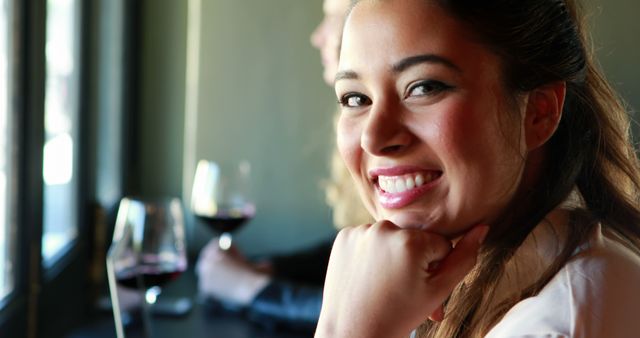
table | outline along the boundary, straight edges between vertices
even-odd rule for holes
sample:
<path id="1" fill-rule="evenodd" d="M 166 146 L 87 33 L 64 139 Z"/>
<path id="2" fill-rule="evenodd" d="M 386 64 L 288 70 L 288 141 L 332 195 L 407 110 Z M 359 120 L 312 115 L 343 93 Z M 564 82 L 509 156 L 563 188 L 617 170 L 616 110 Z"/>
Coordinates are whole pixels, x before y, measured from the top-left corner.
<path id="1" fill-rule="evenodd" d="M 269 329 L 251 322 L 239 314 L 217 310 L 213 311 L 211 307 L 195 300 L 196 278 L 192 270 L 188 270 L 178 279 L 167 285 L 162 294 L 169 296 L 187 296 L 194 299 L 193 307 L 189 313 L 181 317 L 164 317 L 152 316 L 153 338 L 304 338 L 313 336 L 312 332 L 279 331 L 275 329 Z M 102 312 L 83 326 L 70 333 L 66 338 L 112 338 L 116 336 L 114 320 L 112 314 L 106 312 Z M 145 338 L 141 323 L 136 324 L 129 325 L 126 330 L 126 338 Z"/>
<path id="2" fill-rule="evenodd" d="M 312 337 L 311 333 L 269 331 L 256 325 L 241 317 L 233 315 L 223 316 L 209 316 L 197 306 L 188 316 L 182 319 L 154 318 L 153 322 L 154 338 L 237 338 L 297 338 Z M 96 321 L 71 333 L 67 338 L 112 338 L 116 336 L 113 320 L 104 319 Z M 127 329 L 126 338 L 145 338 L 140 324 Z"/>

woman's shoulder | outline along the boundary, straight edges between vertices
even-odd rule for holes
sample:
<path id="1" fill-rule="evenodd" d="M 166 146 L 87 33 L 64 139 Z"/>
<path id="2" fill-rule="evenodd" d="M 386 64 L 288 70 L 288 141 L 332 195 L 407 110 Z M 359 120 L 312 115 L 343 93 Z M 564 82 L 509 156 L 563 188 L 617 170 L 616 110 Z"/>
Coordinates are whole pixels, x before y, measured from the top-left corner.
<path id="1" fill-rule="evenodd" d="M 614 234 L 602 229 L 602 226 L 597 226 L 590 237 L 589 241 L 578 248 L 574 254 L 574 256 L 565 266 L 562 270 L 566 270 L 575 280 L 580 281 L 583 279 L 598 283 L 598 285 L 618 284 L 629 281 L 638 281 L 640 278 L 640 255 L 638 249 L 634 249 L 622 239 Z"/>
<path id="2" fill-rule="evenodd" d="M 486 337 L 627 337 L 636 335 L 640 330 L 640 321 L 637 317 L 640 307 L 640 256 L 614 236 L 606 236 L 598 226 L 588 243 L 580 247 L 575 255 L 536 296 L 525 299 L 515 305 L 491 331 Z"/>

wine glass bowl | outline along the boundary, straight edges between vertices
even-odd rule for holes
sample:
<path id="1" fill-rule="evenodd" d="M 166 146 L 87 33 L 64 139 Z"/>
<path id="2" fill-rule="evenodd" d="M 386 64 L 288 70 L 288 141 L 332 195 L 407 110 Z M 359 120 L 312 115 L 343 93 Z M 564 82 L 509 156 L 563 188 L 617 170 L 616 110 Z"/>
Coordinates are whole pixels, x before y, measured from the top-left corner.
<path id="1" fill-rule="evenodd" d="M 142 305 L 146 332 L 150 335 L 149 315 L 148 306 L 154 304 L 162 286 L 168 282 L 175 279 L 187 269 L 187 258 L 185 241 L 184 220 L 182 205 L 179 199 L 149 199 L 123 198 L 119 204 L 112 242 L 107 258 L 107 269 L 115 319 L 117 326 L 120 316 L 117 297 L 118 286 L 141 290 L 144 294 Z"/>
<path id="2" fill-rule="evenodd" d="M 142 287 L 148 288 L 162 285 L 178 277 L 187 267 L 187 263 L 184 230 L 184 219 L 179 199 L 161 200 L 144 200 L 125 198 L 121 202 L 116 222 L 116 232 L 114 232 L 114 242 L 124 239 L 126 248 L 121 254 L 114 258 L 115 274 L 119 284 L 132 288 L 140 287 L 138 279 L 141 279 Z M 128 227 L 131 231 L 131 235 L 126 237 L 120 236 L 121 230 Z"/>
<path id="3" fill-rule="evenodd" d="M 201 160 L 197 166 L 193 184 L 191 207 L 195 217 L 220 235 L 218 245 L 223 250 L 228 250 L 233 242 L 231 234 L 252 218 L 255 213 L 255 207 L 250 194 L 250 164 L 246 161 L 242 161 L 236 166 L 223 170 L 219 164 L 213 161 Z"/>

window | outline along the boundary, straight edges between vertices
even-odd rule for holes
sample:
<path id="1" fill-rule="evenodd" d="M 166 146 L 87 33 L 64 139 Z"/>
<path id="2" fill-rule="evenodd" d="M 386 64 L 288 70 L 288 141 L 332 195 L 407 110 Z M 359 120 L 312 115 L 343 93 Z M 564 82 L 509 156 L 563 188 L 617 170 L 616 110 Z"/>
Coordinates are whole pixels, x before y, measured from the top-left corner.
<path id="1" fill-rule="evenodd" d="M 74 164 L 77 145 L 77 123 L 79 70 L 78 53 L 77 5 L 75 0 L 47 0 L 46 43 L 45 48 L 46 60 L 45 123 L 45 142 L 43 152 L 43 168 L 44 190 L 42 255 L 44 265 L 48 267 L 55 263 L 57 258 L 64 254 L 78 235 L 76 216 L 77 205 L 76 186 L 77 177 Z"/>
<path id="2" fill-rule="evenodd" d="M 87 306 L 99 286 L 97 274 L 88 282 L 92 252 L 96 252 L 87 225 L 92 223 L 92 188 L 80 190 L 80 182 L 92 182 L 93 159 L 88 155 L 94 142 L 90 128 L 95 125 L 95 114 L 91 108 L 81 110 L 84 104 L 89 108 L 90 85 L 82 85 L 81 81 L 88 81 L 88 49 L 81 53 L 83 42 L 93 38 L 90 16 L 94 14 L 85 0 L 44 0 L 40 1 L 0 0 L 0 337 L 61 337 L 87 317 Z"/>
<path id="3" fill-rule="evenodd" d="M 9 0 L 0 0 L 0 303 L 13 289 L 15 277 L 12 261 L 15 254 L 13 237 L 15 233 L 11 215 L 9 214 L 11 198 L 11 156 L 10 140 L 11 136 L 11 111 L 10 100 L 12 96 L 11 89 L 12 77 L 10 64 L 11 60 L 10 47 L 11 33 L 10 35 L 11 10 Z"/>

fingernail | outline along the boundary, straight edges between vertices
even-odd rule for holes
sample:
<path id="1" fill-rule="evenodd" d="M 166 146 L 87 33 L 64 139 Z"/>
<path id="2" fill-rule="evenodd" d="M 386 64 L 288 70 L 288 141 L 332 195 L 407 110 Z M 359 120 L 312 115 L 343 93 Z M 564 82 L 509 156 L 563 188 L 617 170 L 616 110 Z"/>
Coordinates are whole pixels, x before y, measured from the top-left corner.
<path id="1" fill-rule="evenodd" d="M 479 228 L 477 236 L 478 244 L 482 244 L 484 241 L 490 229 L 491 228 L 487 225 L 481 225 L 477 227 Z"/>

